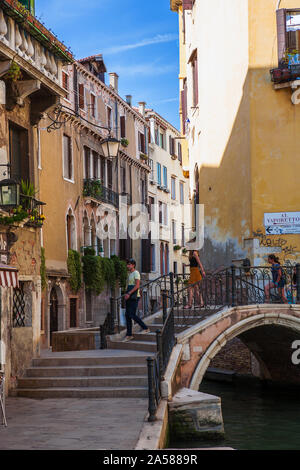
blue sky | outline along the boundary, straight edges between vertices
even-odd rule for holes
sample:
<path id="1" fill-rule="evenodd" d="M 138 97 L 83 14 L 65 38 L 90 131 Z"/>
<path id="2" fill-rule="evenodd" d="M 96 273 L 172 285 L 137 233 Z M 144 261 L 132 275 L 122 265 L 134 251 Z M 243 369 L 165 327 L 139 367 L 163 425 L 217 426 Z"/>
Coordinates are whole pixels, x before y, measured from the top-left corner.
<path id="1" fill-rule="evenodd" d="M 108 72 L 116 72 L 119 76 L 119 93 L 124 99 L 127 94 L 132 94 L 134 106 L 140 101 L 147 101 L 147 106 L 154 109 L 176 127 L 179 128 L 179 84 L 178 80 L 179 68 L 178 17 L 176 13 L 170 11 L 170 4 L 169 0 L 93 0 L 36 0 L 36 16 L 62 40 L 66 45 L 70 47 L 76 59 L 102 53 Z"/>

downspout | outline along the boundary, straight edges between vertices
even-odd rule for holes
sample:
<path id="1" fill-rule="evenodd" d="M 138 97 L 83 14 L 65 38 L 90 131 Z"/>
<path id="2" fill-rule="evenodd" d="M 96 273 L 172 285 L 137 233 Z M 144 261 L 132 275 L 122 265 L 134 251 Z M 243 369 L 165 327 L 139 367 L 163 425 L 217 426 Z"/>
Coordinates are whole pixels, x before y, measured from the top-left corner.
<path id="1" fill-rule="evenodd" d="M 281 2 L 281 0 L 278 0 L 276 10 L 278 10 Z"/>

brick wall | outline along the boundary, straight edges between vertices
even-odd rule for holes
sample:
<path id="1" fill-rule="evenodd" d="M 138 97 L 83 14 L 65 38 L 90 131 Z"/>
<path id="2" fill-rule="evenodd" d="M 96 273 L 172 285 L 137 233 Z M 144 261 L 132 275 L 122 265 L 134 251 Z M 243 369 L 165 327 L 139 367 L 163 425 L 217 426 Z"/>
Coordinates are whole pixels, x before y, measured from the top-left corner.
<path id="1" fill-rule="evenodd" d="M 251 357 L 250 350 L 237 338 L 232 339 L 234 340 L 229 341 L 215 357 L 210 363 L 210 367 L 231 370 L 243 374 L 251 374 Z"/>

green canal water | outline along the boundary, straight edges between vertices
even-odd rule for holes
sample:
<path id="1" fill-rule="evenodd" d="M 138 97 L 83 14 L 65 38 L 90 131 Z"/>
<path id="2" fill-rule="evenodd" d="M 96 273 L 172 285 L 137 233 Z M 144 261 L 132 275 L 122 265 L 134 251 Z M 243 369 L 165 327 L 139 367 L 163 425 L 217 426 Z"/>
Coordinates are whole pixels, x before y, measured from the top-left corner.
<path id="1" fill-rule="evenodd" d="M 181 447 L 190 448 L 213 447 L 229 447 L 239 450 L 300 450 L 300 390 L 279 390 L 250 385 L 225 383 L 203 380 L 199 391 L 221 397 L 223 417 L 225 430 L 225 440 L 193 442 L 177 444 Z"/>

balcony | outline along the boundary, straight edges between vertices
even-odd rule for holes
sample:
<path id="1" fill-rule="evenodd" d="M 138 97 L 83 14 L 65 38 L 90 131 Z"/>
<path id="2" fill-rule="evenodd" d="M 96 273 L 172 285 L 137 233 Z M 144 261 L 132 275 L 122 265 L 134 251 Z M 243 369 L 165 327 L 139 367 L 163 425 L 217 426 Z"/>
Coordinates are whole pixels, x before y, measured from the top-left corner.
<path id="1" fill-rule="evenodd" d="M 45 219 L 42 208 L 46 204 L 42 202 L 37 200 L 33 197 L 20 194 L 20 199 L 19 204 L 9 209 L 8 215 L 6 215 L 7 208 L 0 206 L 1 209 L 6 211 L 0 215 L 0 225 L 11 226 L 20 224 L 27 227 L 39 228 L 43 226 Z"/>
<path id="2" fill-rule="evenodd" d="M 119 208 L 119 194 L 110 189 L 106 187 L 102 184 L 101 180 L 97 179 L 85 179 L 84 182 L 83 196 L 87 198 L 88 197 L 98 201 L 113 205 L 115 208 Z"/>

